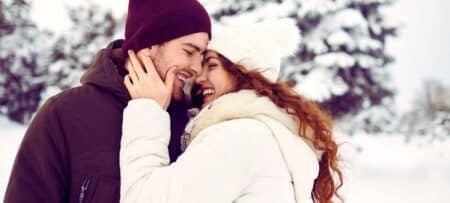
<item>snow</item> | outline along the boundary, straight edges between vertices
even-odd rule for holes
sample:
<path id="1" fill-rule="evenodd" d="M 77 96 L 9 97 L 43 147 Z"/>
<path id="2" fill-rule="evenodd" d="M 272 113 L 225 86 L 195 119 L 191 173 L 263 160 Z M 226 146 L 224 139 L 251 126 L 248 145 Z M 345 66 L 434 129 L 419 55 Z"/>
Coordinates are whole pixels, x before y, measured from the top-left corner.
<path id="1" fill-rule="evenodd" d="M 450 202 L 450 172 L 450 140 L 430 142 L 429 137 L 418 137 L 406 143 L 402 135 L 367 135 L 363 133 L 357 133 L 353 136 L 343 135 L 338 136 L 339 143 L 344 143 L 339 151 L 342 155 L 345 178 L 342 190 L 347 203 L 376 203 L 405 202 L 412 203 L 435 202 Z M 4 194 L 15 155 L 26 127 L 11 122 L 0 116 L 0 199 L 3 199 Z"/>
<path id="2" fill-rule="evenodd" d="M 358 54 L 354 57 L 356 58 L 359 65 L 364 68 L 375 67 L 382 67 L 383 63 L 383 62 L 381 59 L 372 57 L 372 56 L 367 55 L 363 54 Z"/>
<path id="3" fill-rule="evenodd" d="M 380 50 L 382 48 L 382 44 L 378 41 L 370 38 L 360 38 L 357 40 L 358 48 L 362 51 L 363 51 L 367 52 L 373 50 Z"/>
<path id="4" fill-rule="evenodd" d="M 365 32 L 367 27 L 367 23 L 360 11 L 353 9 L 351 9 L 347 8 L 349 9 L 344 9 L 336 14 L 333 18 L 335 19 L 335 22 L 334 26 L 339 27 L 350 28 L 354 28 L 359 27 L 360 30 Z"/>
<path id="5" fill-rule="evenodd" d="M 283 17 L 285 17 L 287 13 L 290 13 L 294 8 L 295 10 L 295 6 L 292 1 L 284 1 L 284 2 L 280 4 L 271 2 L 269 2 L 265 4 L 260 8 L 253 12 L 245 13 L 228 17 L 224 17 L 221 21 L 225 24 L 233 24 L 248 23 L 257 22 L 263 20 L 277 19 Z"/>
<path id="6" fill-rule="evenodd" d="M 344 45 L 348 47 L 351 50 L 353 50 L 355 46 L 355 43 L 351 36 L 346 32 L 342 30 L 340 30 L 333 33 L 329 36 L 328 35 L 327 41 L 332 47 L 336 49 L 337 48 Z"/>
<path id="7" fill-rule="evenodd" d="M 63 34 L 69 32 L 71 26 L 73 25 L 69 17 L 66 12 L 66 8 L 71 7 L 81 6 L 86 7 L 90 6 L 94 3 L 101 6 L 103 8 L 110 10 L 115 18 L 119 18 L 123 16 L 126 12 L 128 7 L 128 1 L 116 1 L 112 2 L 109 0 L 97 0 L 93 1 L 87 0 L 80 1 L 62 0 L 34 0 L 29 2 L 31 2 L 33 8 L 31 14 L 32 19 L 36 19 L 36 22 L 39 28 L 43 29 L 47 29 L 52 31 L 58 34 Z"/>
<path id="8" fill-rule="evenodd" d="M 26 128 L 16 123 L 11 122 L 4 117 L 0 117 L 0 199 L 2 202 L 7 183 L 8 182 L 10 173 L 18 147 L 20 143 Z"/>
<path id="9" fill-rule="evenodd" d="M 411 203 L 436 202 L 450 202 L 450 172 L 450 140 L 446 140 L 442 142 L 430 142 L 428 137 L 419 137 L 413 140 L 409 143 L 405 142 L 404 136 L 394 135 L 367 135 L 361 134 L 349 139 L 353 144 L 343 147 L 350 164 L 348 175 L 349 181 L 346 189 L 347 202 L 406 202 Z M 358 154 L 355 150 L 361 150 Z"/>
<path id="10" fill-rule="evenodd" d="M 321 39 L 313 39 L 310 37 L 304 37 L 306 38 L 302 41 L 305 43 L 307 49 L 315 54 L 321 54 L 326 53 L 328 49 Z"/>
<path id="11" fill-rule="evenodd" d="M 328 12 L 337 10 L 338 8 L 342 7 L 342 3 L 340 6 L 339 3 L 341 2 L 335 2 L 327 0 L 305 0 L 301 2 L 301 7 L 298 11 L 298 15 L 302 17 L 306 16 L 307 15 L 320 15 Z"/>
<path id="12" fill-rule="evenodd" d="M 301 83 L 294 87 L 295 91 L 308 98 L 315 101 L 324 101 L 329 98 L 333 95 L 340 95 L 344 93 L 348 90 L 348 86 L 339 78 L 335 78 L 334 80 L 331 80 L 332 76 L 329 75 L 329 71 L 325 70 L 321 68 L 319 69 L 312 69 L 308 76 L 297 80 Z"/>
<path id="13" fill-rule="evenodd" d="M 33 9 L 31 10 L 31 14 L 32 19 L 36 19 L 39 28 L 51 30 L 57 33 L 65 33 L 72 24 L 66 12 L 64 2 L 60 0 L 56 1 L 44 0 L 32 0 L 32 5 Z M 53 6 L 49 6 L 50 3 Z"/>
<path id="14" fill-rule="evenodd" d="M 317 56 L 314 60 L 315 64 L 316 64 L 320 67 L 332 67 L 349 68 L 355 65 L 356 60 L 350 55 L 344 52 L 330 52 L 332 53 L 328 53 Z"/>

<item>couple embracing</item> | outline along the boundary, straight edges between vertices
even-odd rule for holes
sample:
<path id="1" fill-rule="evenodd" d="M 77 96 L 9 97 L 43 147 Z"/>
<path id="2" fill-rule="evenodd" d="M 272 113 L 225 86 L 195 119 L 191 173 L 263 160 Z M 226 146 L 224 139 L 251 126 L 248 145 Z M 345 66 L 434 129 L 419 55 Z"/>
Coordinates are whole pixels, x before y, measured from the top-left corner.
<path id="1" fill-rule="evenodd" d="M 36 115 L 28 129 L 17 154 L 5 197 L 5 202 L 120 202 L 191 203 L 269 203 L 332 202 L 342 182 L 341 170 L 338 165 L 337 145 L 332 135 L 332 119 L 316 105 L 298 94 L 286 84 L 278 80 L 282 58 L 294 54 L 300 39 L 300 33 L 293 21 L 286 19 L 268 21 L 252 24 L 229 25 L 211 34 L 211 22 L 205 9 L 195 0 L 130 0 L 124 40 L 117 40 L 98 53 L 96 59 L 82 78 L 82 85 L 65 91 L 49 99 Z"/>

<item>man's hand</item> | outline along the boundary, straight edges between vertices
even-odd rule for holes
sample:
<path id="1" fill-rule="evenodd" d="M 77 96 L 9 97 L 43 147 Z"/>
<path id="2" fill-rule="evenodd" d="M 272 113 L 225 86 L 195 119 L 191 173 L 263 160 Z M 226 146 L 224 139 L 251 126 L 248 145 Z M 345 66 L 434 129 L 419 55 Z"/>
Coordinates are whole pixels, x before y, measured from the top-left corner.
<path id="1" fill-rule="evenodd" d="M 129 74 L 125 76 L 124 81 L 125 85 L 129 92 L 132 99 L 146 98 L 155 100 L 165 111 L 167 109 L 171 101 L 174 79 L 175 81 L 176 68 L 171 68 L 167 73 L 165 82 L 162 80 L 157 72 L 153 63 L 151 59 L 146 57 L 142 57 L 143 67 L 135 52 L 131 50 L 128 51 L 129 58 L 131 63 L 126 64 Z"/>

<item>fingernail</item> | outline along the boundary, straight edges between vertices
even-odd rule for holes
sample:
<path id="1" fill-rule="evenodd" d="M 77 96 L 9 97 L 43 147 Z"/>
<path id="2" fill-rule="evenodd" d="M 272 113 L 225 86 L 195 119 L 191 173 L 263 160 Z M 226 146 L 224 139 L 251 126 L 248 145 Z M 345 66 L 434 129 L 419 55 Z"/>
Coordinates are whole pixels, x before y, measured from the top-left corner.
<path id="1" fill-rule="evenodd" d="M 132 50 L 128 50 L 128 54 L 132 54 Z"/>

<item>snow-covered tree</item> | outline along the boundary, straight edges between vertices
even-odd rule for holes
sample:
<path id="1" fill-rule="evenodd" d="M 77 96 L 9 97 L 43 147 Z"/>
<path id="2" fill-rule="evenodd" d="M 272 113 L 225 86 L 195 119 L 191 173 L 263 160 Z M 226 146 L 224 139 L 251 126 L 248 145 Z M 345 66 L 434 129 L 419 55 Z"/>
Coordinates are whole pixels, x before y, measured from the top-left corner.
<path id="1" fill-rule="evenodd" d="M 59 91 L 79 84 L 80 77 L 89 66 L 98 51 L 107 45 L 109 41 L 121 34 L 118 30 L 124 23 L 118 23 L 109 11 L 93 4 L 72 7 L 68 7 L 68 12 L 73 24 L 71 30 L 60 36 L 53 36 L 50 32 L 39 30 L 35 24 L 30 18 L 30 2 L 26 0 L 11 0 L 10 2 L 0 1 L 0 114 L 6 115 L 12 120 L 23 123 L 28 121 L 41 103 L 43 99 Z"/>
<path id="2" fill-rule="evenodd" d="M 27 122 L 38 107 L 42 91 L 44 91 L 48 77 L 49 51 L 48 42 L 50 38 L 50 33 L 39 30 L 36 26 L 30 19 L 30 5 L 29 1 L 23 0 L 13 0 L 8 2 L 0 1 L 0 114 L 6 115 L 11 119 L 18 122 Z"/>
<path id="3" fill-rule="evenodd" d="M 450 102 L 448 98 L 450 98 L 450 88 L 434 81 L 427 81 L 424 90 L 419 94 L 418 94 L 415 102 L 411 110 L 401 116 L 399 121 L 397 130 L 406 135 L 409 140 L 414 136 L 424 136 L 431 135 L 432 139 L 436 140 L 447 139 L 450 135 Z"/>
<path id="4" fill-rule="evenodd" d="M 385 16 L 385 9 L 392 4 L 394 0 L 240 0 L 226 1 L 204 0 L 202 1 L 217 24 L 233 24 L 247 22 L 253 22 L 284 17 L 296 19 L 304 40 L 299 45 L 299 53 L 284 64 L 282 79 L 295 84 L 294 88 L 300 93 L 318 102 L 335 117 L 344 120 L 352 120 L 349 129 L 362 128 L 369 131 L 382 131 L 389 124 L 394 112 L 392 108 L 394 89 L 389 75 L 388 64 L 394 60 L 385 50 L 386 38 L 396 34 L 396 24 L 389 18 Z"/>
<path id="5" fill-rule="evenodd" d="M 73 24 L 70 31 L 58 39 L 53 48 L 52 61 L 50 68 L 50 73 L 57 75 L 57 80 L 53 81 L 51 85 L 57 86 L 61 89 L 72 87 L 79 84 L 80 78 L 92 62 L 96 54 L 100 49 L 105 47 L 116 36 L 118 32 L 117 28 L 121 25 L 113 16 L 110 11 L 93 4 L 81 5 L 67 9 Z"/>

